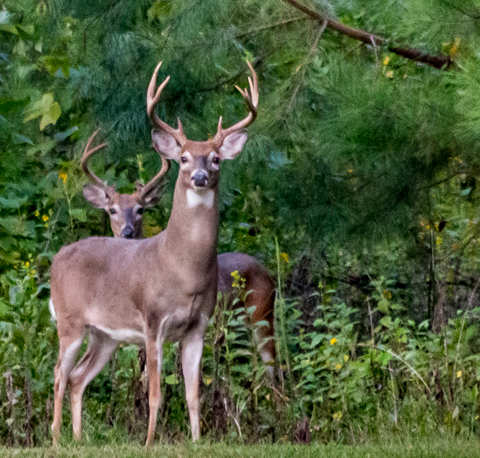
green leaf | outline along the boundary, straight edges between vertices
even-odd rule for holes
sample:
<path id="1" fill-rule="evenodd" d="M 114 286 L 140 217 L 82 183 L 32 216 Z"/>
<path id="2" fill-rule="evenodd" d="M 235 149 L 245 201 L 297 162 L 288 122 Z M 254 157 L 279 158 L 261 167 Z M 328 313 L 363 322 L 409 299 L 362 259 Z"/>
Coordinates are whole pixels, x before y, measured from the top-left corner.
<path id="1" fill-rule="evenodd" d="M 61 114 L 61 110 L 60 106 L 57 102 L 53 102 L 48 111 L 44 115 L 41 120 L 40 125 L 40 130 L 43 130 L 46 126 L 50 124 L 54 124 L 55 125 L 57 121 Z"/>
<path id="2" fill-rule="evenodd" d="M 378 308 L 382 313 L 387 314 L 389 313 L 389 301 L 384 298 L 378 302 Z"/>
<path id="3" fill-rule="evenodd" d="M 17 209 L 26 202 L 27 202 L 28 198 L 29 197 L 22 197 L 10 196 L 8 197 L 0 197 L 0 205 L 6 208 L 13 208 Z"/>
<path id="4" fill-rule="evenodd" d="M 7 217 L 5 218 L 0 218 L 0 226 L 8 233 L 12 235 L 17 235 L 27 237 L 31 237 L 34 233 L 34 222 L 28 222 L 20 218 L 16 217 Z"/>
<path id="5" fill-rule="evenodd" d="M 169 14 L 171 10 L 171 2 L 163 0 L 156 0 L 152 5 L 147 11 L 147 16 L 150 22 L 154 21 L 156 19 L 161 19 Z"/>
<path id="6" fill-rule="evenodd" d="M 6 32 L 18 35 L 18 32 L 15 26 L 10 24 L 0 24 L 0 32 Z"/>
<path id="7" fill-rule="evenodd" d="M 63 141 L 75 132 L 78 131 L 78 127 L 77 126 L 73 126 L 75 127 L 72 127 L 63 132 L 60 132 L 54 135 L 55 140 L 60 142 Z"/>
<path id="8" fill-rule="evenodd" d="M 23 135 L 19 134 L 13 134 L 13 136 L 12 137 L 15 144 L 29 144 L 33 146 L 34 144 L 31 139 Z"/>
<path id="9" fill-rule="evenodd" d="M 175 385 L 179 382 L 178 381 L 175 374 L 171 374 L 165 378 L 165 382 L 169 385 Z"/>
<path id="10" fill-rule="evenodd" d="M 4 302 L 2 298 L 0 298 L 0 318 L 4 317 L 8 312 L 9 308 L 7 303 Z"/>
<path id="11" fill-rule="evenodd" d="M 60 67 L 65 77 L 69 77 L 70 61 L 69 57 L 65 56 L 56 56 L 48 55 L 46 56 L 42 56 L 39 61 L 51 75 L 55 74 Z"/>
<path id="12" fill-rule="evenodd" d="M 70 209 L 70 211 L 69 212 L 72 217 L 82 222 L 86 222 L 87 220 L 87 215 L 85 210 L 81 209 Z"/>
<path id="13" fill-rule="evenodd" d="M 27 156 L 31 156 L 35 154 L 36 152 L 40 151 L 42 156 L 54 148 L 55 144 L 55 140 L 50 140 L 45 142 L 38 145 L 35 145 L 27 150 L 26 152 Z"/>
<path id="14" fill-rule="evenodd" d="M 41 117 L 40 126 L 40 130 L 43 130 L 47 125 L 51 124 L 55 124 L 61 114 L 61 110 L 60 105 L 56 102 L 54 102 L 53 93 L 48 93 L 43 95 L 42 99 L 34 104 L 33 106 L 26 110 L 24 122 L 27 122 L 36 118 Z"/>
<path id="15" fill-rule="evenodd" d="M 314 333 L 314 336 L 311 343 L 310 348 L 314 348 L 315 347 L 323 340 L 325 336 L 324 334 L 320 334 Z"/>
<path id="16" fill-rule="evenodd" d="M 33 24 L 29 24 L 31 25 L 19 26 L 17 27 L 24 32 L 29 35 L 32 35 L 34 32 L 35 28 Z"/>

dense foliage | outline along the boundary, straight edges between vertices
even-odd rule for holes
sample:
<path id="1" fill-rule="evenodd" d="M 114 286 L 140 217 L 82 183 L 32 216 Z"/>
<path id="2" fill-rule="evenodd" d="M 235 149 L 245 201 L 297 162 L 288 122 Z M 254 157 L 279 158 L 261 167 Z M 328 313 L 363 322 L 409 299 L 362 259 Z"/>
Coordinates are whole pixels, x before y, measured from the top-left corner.
<path id="1" fill-rule="evenodd" d="M 53 369 L 57 351 L 56 332 L 48 311 L 50 261 L 61 246 L 92 234 L 109 235 L 106 215 L 88 206 L 80 191 L 85 180 L 78 165 L 86 140 L 98 126 L 109 145 L 107 154 L 93 162 L 98 174 L 122 191 L 132 192 L 137 178 L 147 182 L 160 165 L 152 151 L 145 102 L 146 87 L 157 61 L 164 61 L 160 77 L 171 76 L 158 111 L 171 125 L 179 115 L 189 139 L 202 140 L 213 134 L 220 114 L 228 125 L 243 117 L 246 109 L 234 85 L 244 86 L 247 73 L 246 58 L 253 63 L 261 81 L 259 115 L 240 158 L 222 165 L 220 252 L 239 251 L 257 255 L 277 279 L 276 313 L 279 380 L 272 389 L 243 316 L 219 311 L 209 329 L 203 363 L 203 431 L 213 437 L 247 440 L 311 440 L 357 442 L 383 430 L 419 432 L 439 429 L 476 433 L 479 417 L 478 303 L 480 226 L 476 180 L 480 172 L 480 58 L 478 54 L 480 9 L 479 0 L 405 0 L 397 2 L 346 0 L 310 2 L 309 8 L 345 25 L 380 35 L 389 42 L 366 44 L 324 27 L 285 2 L 269 0 L 228 1 L 108 0 L 4 0 L 0 2 L 0 298 L 0 443 L 29 445 L 48 443 L 52 408 Z M 87 440 L 126 437 L 144 440 L 147 405 L 135 347 L 125 346 L 87 391 L 84 414 Z M 188 429 L 176 345 L 165 349 L 161 423 L 163 439 L 185 438 Z M 160 204 L 145 215 L 147 237 L 159 232 L 168 222 L 176 173 L 175 165 L 170 173 L 170 183 Z M 446 54 L 455 64 L 439 69 L 390 53 L 388 43 L 409 46 L 429 55 Z"/>

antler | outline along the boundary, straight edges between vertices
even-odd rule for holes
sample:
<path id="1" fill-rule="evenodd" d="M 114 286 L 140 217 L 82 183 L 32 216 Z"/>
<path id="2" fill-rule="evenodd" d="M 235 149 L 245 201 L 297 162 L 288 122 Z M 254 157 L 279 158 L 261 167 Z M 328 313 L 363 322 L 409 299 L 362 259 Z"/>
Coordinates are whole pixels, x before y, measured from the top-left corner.
<path id="1" fill-rule="evenodd" d="M 104 143 L 90 150 L 90 146 L 100 129 L 96 130 L 89 139 L 85 148 L 83 156 L 81 162 L 82 169 L 86 176 L 90 178 L 91 181 L 102 187 L 106 187 L 106 183 L 104 182 L 92 172 L 88 169 L 87 163 L 90 158 L 94 153 L 107 145 L 107 143 Z"/>
<path id="2" fill-rule="evenodd" d="M 142 195 L 146 195 L 152 188 L 156 186 L 157 183 L 170 168 L 170 163 L 169 161 L 165 159 L 160 155 L 160 157 L 162 161 L 162 165 L 161 169 L 157 174 L 157 175 L 150 180 L 142 189 Z"/>
<path id="3" fill-rule="evenodd" d="M 158 72 L 162 63 L 161 61 L 157 66 L 154 72 L 149 85 L 147 93 L 147 112 L 153 124 L 174 138 L 180 146 L 184 146 L 187 140 L 187 139 L 183 132 L 183 128 L 179 118 L 178 120 L 178 128 L 174 129 L 160 119 L 154 112 L 154 108 L 160 97 L 162 91 L 170 79 L 170 75 L 165 79 L 155 92 L 156 81 Z"/>
<path id="4" fill-rule="evenodd" d="M 226 137 L 236 131 L 244 129 L 256 119 L 257 115 L 257 109 L 259 96 L 257 75 L 249 61 L 246 62 L 252 74 L 253 80 L 250 77 L 248 78 L 250 93 L 247 88 L 242 89 L 237 86 L 234 87 L 241 93 L 246 103 L 249 110 L 249 113 L 246 118 L 232 126 L 224 130 L 222 128 L 222 117 L 220 117 L 216 134 L 213 140 L 215 147 L 220 147 Z"/>

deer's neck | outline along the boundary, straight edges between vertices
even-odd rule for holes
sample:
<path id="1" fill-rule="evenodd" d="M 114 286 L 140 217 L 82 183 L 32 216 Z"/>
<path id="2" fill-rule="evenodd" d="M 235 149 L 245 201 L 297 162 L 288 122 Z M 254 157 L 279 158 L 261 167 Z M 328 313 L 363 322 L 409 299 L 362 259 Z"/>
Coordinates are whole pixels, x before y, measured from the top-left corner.
<path id="1" fill-rule="evenodd" d="M 184 259 L 186 263 L 202 264 L 211 262 L 212 259 L 216 259 L 217 251 L 218 227 L 219 222 L 218 209 L 218 188 L 199 193 L 191 189 L 186 189 L 177 181 L 174 195 L 172 212 L 166 230 L 164 247 L 166 254 L 174 256 L 177 262 Z"/>

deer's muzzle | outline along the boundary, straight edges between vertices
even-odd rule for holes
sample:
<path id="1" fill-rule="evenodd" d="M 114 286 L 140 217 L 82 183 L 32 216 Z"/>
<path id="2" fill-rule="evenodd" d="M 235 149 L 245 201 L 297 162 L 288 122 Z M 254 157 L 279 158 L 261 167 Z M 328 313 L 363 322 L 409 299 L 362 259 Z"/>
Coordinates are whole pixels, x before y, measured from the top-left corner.
<path id="1" fill-rule="evenodd" d="M 195 187 L 200 187 L 198 188 L 204 187 L 207 185 L 208 181 L 208 174 L 203 171 L 197 171 L 191 178 Z"/>

